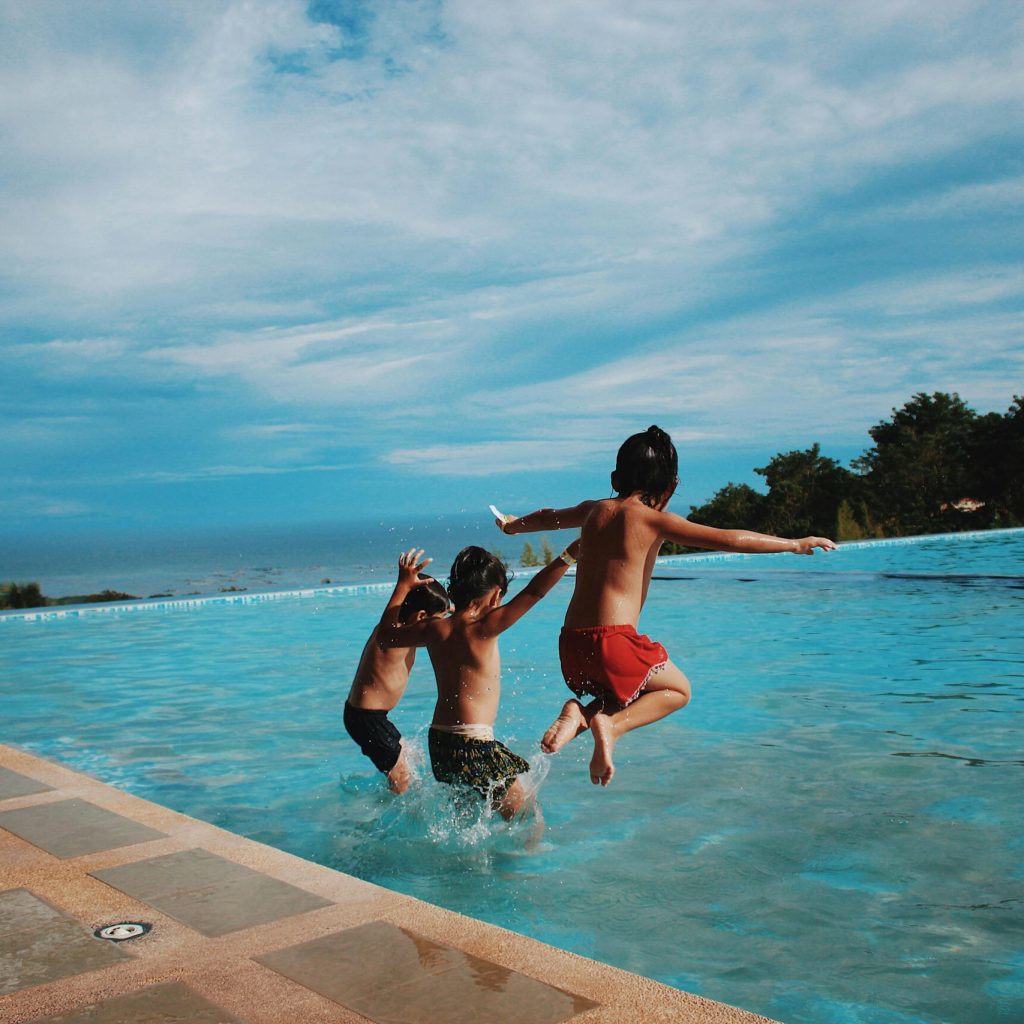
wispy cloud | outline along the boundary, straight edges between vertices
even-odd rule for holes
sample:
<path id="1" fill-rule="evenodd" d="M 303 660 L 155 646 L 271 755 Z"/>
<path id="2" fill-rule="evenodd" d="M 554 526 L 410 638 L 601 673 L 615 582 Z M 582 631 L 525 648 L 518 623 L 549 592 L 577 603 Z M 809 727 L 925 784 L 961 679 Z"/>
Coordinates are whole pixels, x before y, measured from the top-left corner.
<path id="1" fill-rule="evenodd" d="M 190 470 L 177 472 L 157 470 L 150 472 L 139 473 L 134 476 L 136 480 L 157 483 L 183 483 L 207 480 L 221 480 L 239 477 L 268 476 L 278 476 L 302 473 L 336 473 L 351 470 L 351 465 L 308 464 L 280 466 L 266 465 L 224 465 L 196 467 Z"/>

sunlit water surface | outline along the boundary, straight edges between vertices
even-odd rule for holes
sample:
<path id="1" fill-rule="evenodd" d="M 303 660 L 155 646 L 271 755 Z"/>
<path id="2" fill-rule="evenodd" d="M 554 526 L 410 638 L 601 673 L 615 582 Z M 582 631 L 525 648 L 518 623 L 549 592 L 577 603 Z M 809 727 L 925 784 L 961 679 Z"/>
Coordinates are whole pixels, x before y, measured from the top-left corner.
<path id="1" fill-rule="evenodd" d="M 421 780 L 406 798 L 393 799 L 341 729 L 341 704 L 366 635 L 387 594 L 338 592 L 274 601 L 155 609 L 57 619 L 0 621 L 0 738 L 182 811 L 332 867 L 689 990 L 795 1024 L 1019 1023 L 1024 1017 L 1024 822 L 1022 818 L 1024 675 L 1024 531 L 844 548 L 828 557 L 711 557 L 660 566 L 641 624 L 691 676 L 695 697 L 687 710 L 621 741 L 613 787 L 602 792 L 588 783 L 586 736 L 553 758 L 539 754 L 536 741 L 567 695 L 557 668 L 557 635 L 570 587 L 564 584 L 503 638 L 504 690 L 498 737 L 530 759 L 546 828 L 538 840 L 536 818 L 508 827 L 434 782 L 424 767 L 425 735 L 433 700 L 430 668 L 423 656 L 394 719 L 418 751 Z"/>

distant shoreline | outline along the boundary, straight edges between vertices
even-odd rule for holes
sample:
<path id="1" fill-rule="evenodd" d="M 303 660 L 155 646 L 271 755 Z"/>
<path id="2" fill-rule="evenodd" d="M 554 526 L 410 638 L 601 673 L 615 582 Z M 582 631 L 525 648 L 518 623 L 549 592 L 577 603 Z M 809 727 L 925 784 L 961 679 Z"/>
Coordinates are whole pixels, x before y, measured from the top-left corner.
<path id="1" fill-rule="evenodd" d="M 389 573 L 388 579 L 356 582 L 336 582 L 278 590 L 252 591 L 236 588 L 213 593 L 176 596 L 167 595 L 139 598 L 122 595 L 122 600 L 85 600 L 75 604 L 76 598 L 50 599 L 52 603 L 31 608 L 0 610 L 0 620 L 26 618 L 36 619 L 69 617 L 87 614 L 172 608 L 190 608 L 213 604 L 240 603 L 260 603 L 297 597 L 313 597 L 326 594 L 381 592 L 394 585 Z M 910 545 L 930 540 L 943 539 L 954 542 L 1024 533 L 1024 527 L 1001 528 L 914 535 L 905 537 L 852 540 L 840 544 L 840 550 L 852 550 L 890 546 Z M 738 561 L 777 556 L 755 555 L 727 552 L 701 552 L 688 554 L 672 554 L 659 557 L 658 566 L 673 567 L 703 562 Z M 535 568 L 516 567 L 516 574 L 522 578 L 534 574 Z"/>

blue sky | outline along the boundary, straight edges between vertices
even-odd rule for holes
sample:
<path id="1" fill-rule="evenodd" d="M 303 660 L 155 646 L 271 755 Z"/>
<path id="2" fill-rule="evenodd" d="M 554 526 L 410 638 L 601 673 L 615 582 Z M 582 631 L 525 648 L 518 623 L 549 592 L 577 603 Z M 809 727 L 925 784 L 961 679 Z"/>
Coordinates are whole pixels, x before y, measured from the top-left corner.
<path id="1" fill-rule="evenodd" d="M 672 433 L 681 452 L 680 512 L 782 451 L 817 443 L 844 462 L 870 444 L 866 431 L 917 391 L 955 390 L 978 411 L 1005 411 L 1022 384 L 1024 9 L 1015 2 L 685 3 L 672 0 L 465 0 L 461 2 L 12 0 L 0 4 L 0 163 L 4 229 L 0 236 L 0 510 L 9 529 L 55 531 L 326 520 L 560 503 L 604 493 L 617 444 L 654 421 Z"/>

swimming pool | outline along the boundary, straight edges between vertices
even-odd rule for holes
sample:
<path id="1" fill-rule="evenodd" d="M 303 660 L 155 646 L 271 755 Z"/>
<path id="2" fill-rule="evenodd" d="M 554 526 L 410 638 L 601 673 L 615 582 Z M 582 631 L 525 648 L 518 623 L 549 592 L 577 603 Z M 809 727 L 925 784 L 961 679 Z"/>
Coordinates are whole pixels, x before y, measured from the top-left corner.
<path id="1" fill-rule="evenodd" d="M 392 800 L 340 728 L 340 708 L 359 650 L 386 597 L 386 591 L 314 593 L 262 603 L 254 600 L 0 622 L 3 740 L 64 762 L 153 800 L 319 862 L 660 980 L 789 1022 L 995 1024 L 1024 1018 L 1024 824 L 1020 809 L 1024 699 L 1024 530 L 847 547 L 827 557 L 714 556 L 662 562 L 641 623 L 691 676 L 695 699 L 684 712 L 623 739 L 617 751 L 618 774 L 607 792 L 588 784 L 586 737 L 554 757 L 534 756 L 537 739 L 565 697 L 557 669 L 556 636 L 570 587 L 564 584 L 503 639 L 504 693 L 497 734 L 536 763 L 546 830 L 537 844 L 527 824 L 506 828 L 456 804 L 429 778 L 408 799 Z M 432 701 L 430 669 L 421 663 L 395 719 L 423 750 Z"/>

